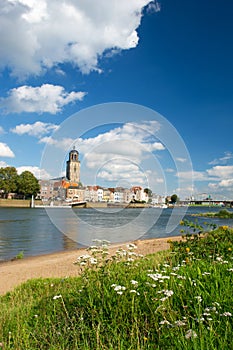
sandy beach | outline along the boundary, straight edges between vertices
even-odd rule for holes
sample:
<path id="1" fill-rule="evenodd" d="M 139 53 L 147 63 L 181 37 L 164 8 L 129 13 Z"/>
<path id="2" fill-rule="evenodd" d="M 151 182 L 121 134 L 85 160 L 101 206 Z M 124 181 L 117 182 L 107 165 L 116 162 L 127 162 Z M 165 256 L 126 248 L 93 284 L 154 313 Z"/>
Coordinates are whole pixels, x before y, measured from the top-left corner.
<path id="1" fill-rule="evenodd" d="M 78 276 L 80 272 L 78 266 L 74 264 L 78 256 L 86 253 L 86 249 L 78 249 L 76 250 L 68 251 L 33 257 L 24 258 L 20 260 L 8 261 L 0 264 L 0 294 L 2 295 L 9 291 L 13 290 L 17 286 L 26 281 L 33 278 L 64 277 Z M 180 235 L 175 237 L 161 238 L 146 240 L 139 240 L 132 243 L 137 244 L 137 253 L 145 255 L 168 249 L 169 249 L 168 239 L 171 240 L 181 240 Z M 109 249 L 110 254 L 113 254 L 119 247 L 126 248 L 127 243 L 111 245 Z"/>

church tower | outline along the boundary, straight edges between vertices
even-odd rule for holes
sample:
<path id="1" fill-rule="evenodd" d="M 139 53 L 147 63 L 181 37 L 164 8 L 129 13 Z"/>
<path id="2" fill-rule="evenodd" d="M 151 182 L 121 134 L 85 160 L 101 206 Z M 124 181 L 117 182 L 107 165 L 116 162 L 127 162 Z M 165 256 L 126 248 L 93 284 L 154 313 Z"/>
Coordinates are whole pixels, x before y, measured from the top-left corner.
<path id="1" fill-rule="evenodd" d="M 74 148 L 69 153 L 69 160 L 67 161 L 66 170 L 66 176 L 69 181 L 79 184 L 80 180 L 80 169 L 79 152 Z"/>

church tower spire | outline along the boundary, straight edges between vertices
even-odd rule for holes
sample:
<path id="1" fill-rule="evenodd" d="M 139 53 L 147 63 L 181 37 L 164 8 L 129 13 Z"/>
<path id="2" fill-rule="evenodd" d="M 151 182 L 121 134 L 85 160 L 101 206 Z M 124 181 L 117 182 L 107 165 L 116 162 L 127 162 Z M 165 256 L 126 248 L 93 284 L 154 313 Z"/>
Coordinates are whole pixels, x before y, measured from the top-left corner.
<path id="1" fill-rule="evenodd" d="M 80 169 L 79 152 L 75 149 L 75 145 L 72 150 L 69 153 L 69 160 L 67 161 L 66 170 L 66 176 L 69 181 L 79 184 L 80 180 Z"/>

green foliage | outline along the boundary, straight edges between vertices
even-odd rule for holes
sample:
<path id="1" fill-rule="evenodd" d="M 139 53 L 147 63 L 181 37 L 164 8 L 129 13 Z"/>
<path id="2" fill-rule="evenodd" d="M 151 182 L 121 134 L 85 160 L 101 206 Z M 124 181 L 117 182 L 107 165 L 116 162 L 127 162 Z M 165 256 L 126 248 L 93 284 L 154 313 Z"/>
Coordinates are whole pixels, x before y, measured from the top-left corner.
<path id="1" fill-rule="evenodd" d="M 12 167 L 7 167 L 3 168 L 0 168 L 0 190 L 4 192 L 5 197 L 8 193 L 16 193 L 21 194 L 26 197 L 28 197 L 32 195 L 36 195 L 40 190 L 39 182 L 38 181 L 33 174 L 29 171 L 25 171 L 18 175 L 17 172 L 16 168 Z"/>
<path id="2" fill-rule="evenodd" d="M 35 176 L 29 171 L 25 171 L 21 173 L 18 178 L 18 193 L 23 195 L 26 197 L 31 197 L 33 194 L 35 197 L 40 190 L 40 188 L 39 183 Z"/>
<path id="3" fill-rule="evenodd" d="M 171 203 L 174 204 L 178 201 L 178 196 L 175 194 L 174 193 L 171 197 Z"/>
<path id="4" fill-rule="evenodd" d="M 123 350 L 128 349 L 137 350 L 141 349 L 214 350 L 218 349 L 225 350 L 232 349 L 233 313 L 232 307 L 233 303 L 232 285 L 233 263 L 232 255 L 233 243 L 233 230 L 224 226 L 206 233 L 198 223 L 182 222 L 186 234 L 180 242 L 171 242 L 171 250 L 165 253 L 143 257 L 138 256 L 134 245 L 129 245 L 127 250 L 119 249 L 111 259 L 105 246 L 90 247 L 87 255 L 79 257 L 76 262 L 83 271 L 82 276 L 78 278 L 32 280 L 0 298 L 0 338 L 5 350 L 12 349 L 67 349 Z"/>
<path id="5" fill-rule="evenodd" d="M 1 190 L 6 194 L 14 192 L 16 192 L 18 185 L 18 176 L 16 168 L 12 167 L 6 167 L 4 168 L 0 168 L 0 190 Z"/>
<path id="6" fill-rule="evenodd" d="M 145 187 L 144 192 L 147 193 L 148 197 L 148 203 L 151 203 L 152 201 L 152 195 L 153 193 L 151 189 L 147 188 L 146 189 Z"/>
<path id="7" fill-rule="evenodd" d="M 15 259 L 23 259 L 24 257 L 24 253 L 25 252 L 21 251 L 16 255 Z"/>
<path id="8" fill-rule="evenodd" d="M 192 216 L 196 216 L 209 217 L 216 217 L 222 219 L 220 218 L 227 219 L 232 219 L 233 217 L 233 212 L 229 212 L 229 211 L 225 209 L 220 209 L 222 210 L 218 210 L 220 211 L 216 213 L 214 212 L 210 212 L 204 213 L 192 214 Z"/>

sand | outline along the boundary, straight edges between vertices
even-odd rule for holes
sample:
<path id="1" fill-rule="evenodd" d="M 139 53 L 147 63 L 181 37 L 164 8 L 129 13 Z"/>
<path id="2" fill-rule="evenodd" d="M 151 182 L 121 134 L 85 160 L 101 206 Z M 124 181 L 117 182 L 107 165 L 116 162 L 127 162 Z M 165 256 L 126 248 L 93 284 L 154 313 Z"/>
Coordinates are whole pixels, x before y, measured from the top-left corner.
<path id="1" fill-rule="evenodd" d="M 9 261 L 0 263 L 0 294 L 2 295 L 7 292 L 12 291 L 15 287 L 28 280 L 34 278 L 65 277 L 78 276 L 80 272 L 79 267 L 74 264 L 78 256 L 88 253 L 85 249 L 78 249 L 76 250 L 68 251 L 33 257 L 24 258 L 20 260 Z M 180 235 L 175 237 L 161 238 L 146 240 L 139 240 L 134 242 L 137 246 L 136 253 L 145 255 L 160 251 L 169 249 L 168 239 L 171 240 L 181 240 Z M 120 247 L 125 248 L 127 243 L 122 244 L 118 244 L 110 246 L 109 249 L 110 254 L 112 254 Z"/>

